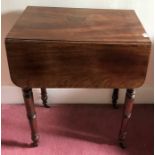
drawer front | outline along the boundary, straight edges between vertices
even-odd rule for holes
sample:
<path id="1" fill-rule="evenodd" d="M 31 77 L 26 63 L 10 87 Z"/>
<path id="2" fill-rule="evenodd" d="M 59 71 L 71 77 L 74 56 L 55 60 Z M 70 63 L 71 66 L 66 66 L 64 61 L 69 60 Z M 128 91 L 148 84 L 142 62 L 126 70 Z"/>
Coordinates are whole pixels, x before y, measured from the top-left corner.
<path id="1" fill-rule="evenodd" d="M 150 50 L 150 45 L 146 44 L 141 44 L 122 45 L 118 44 L 112 45 L 97 43 L 77 43 L 46 41 L 15 40 L 8 39 L 6 42 L 6 46 L 11 78 L 14 83 L 18 86 L 23 87 L 40 87 L 63 88 L 134 88 L 138 87 L 142 85 L 145 79 L 147 69 Z"/>

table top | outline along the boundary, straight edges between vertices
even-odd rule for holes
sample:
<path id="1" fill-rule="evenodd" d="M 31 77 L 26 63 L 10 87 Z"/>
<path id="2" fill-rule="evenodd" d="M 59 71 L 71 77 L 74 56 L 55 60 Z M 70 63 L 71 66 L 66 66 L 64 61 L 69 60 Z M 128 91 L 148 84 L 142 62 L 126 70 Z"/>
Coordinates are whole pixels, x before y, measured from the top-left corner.
<path id="1" fill-rule="evenodd" d="M 123 10 L 85 9 L 68 8 L 36 7 L 30 7 L 32 6 L 26 8 L 24 12 L 7 36 L 8 38 L 33 40 L 47 40 L 60 41 L 83 42 L 98 42 L 114 44 L 115 43 L 123 43 L 121 44 L 130 43 L 137 43 L 150 42 L 141 24 L 133 10 Z"/>
<path id="2" fill-rule="evenodd" d="M 144 83 L 147 71 L 151 43 L 141 24 L 133 10 L 117 10 L 95 9 L 60 8 L 44 7 L 27 7 L 24 12 L 10 31 L 7 36 L 5 41 L 6 45 L 7 55 L 10 73 L 12 81 L 18 86 L 23 87 L 34 87 L 71 88 L 134 88 L 139 87 Z"/>

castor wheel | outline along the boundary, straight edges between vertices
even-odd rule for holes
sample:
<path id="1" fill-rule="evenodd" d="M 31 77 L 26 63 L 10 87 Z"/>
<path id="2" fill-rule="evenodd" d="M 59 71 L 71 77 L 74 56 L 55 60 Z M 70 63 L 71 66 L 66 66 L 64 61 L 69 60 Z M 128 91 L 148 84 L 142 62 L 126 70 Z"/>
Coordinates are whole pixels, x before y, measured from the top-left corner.
<path id="1" fill-rule="evenodd" d="M 38 146 L 38 142 L 34 142 L 32 143 L 31 144 L 32 147 L 37 147 Z"/>
<path id="2" fill-rule="evenodd" d="M 127 146 L 126 142 L 122 141 L 120 141 L 119 144 L 119 146 L 123 149 L 127 148 Z"/>

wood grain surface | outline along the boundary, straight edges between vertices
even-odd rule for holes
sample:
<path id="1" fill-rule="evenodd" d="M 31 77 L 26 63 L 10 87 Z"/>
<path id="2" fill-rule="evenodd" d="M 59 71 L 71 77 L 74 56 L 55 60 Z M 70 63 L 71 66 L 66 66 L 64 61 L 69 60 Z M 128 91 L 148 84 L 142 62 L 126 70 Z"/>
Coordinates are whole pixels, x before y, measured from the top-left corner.
<path id="1" fill-rule="evenodd" d="M 135 14 L 133 10 L 115 10 L 79 9 L 40 7 L 28 7 L 6 37 L 6 46 L 11 78 L 16 85 L 22 87 L 41 87 L 64 88 L 135 88 L 141 86 L 144 82 L 147 70 L 149 56 L 151 45 L 149 38 L 144 35 L 145 32 L 141 24 Z"/>
<path id="2" fill-rule="evenodd" d="M 65 8 L 38 7 L 27 7 L 26 9 L 7 36 L 7 38 L 22 39 L 48 40 L 69 41 L 75 41 L 86 42 L 90 41 L 94 42 L 98 41 L 100 42 L 121 43 L 131 42 L 129 43 L 148 42 L 148 38 L 143 37 L 144 30 L 135 13 L 133 10 L 114 10 L 92 9 L 87 9 Z"/>

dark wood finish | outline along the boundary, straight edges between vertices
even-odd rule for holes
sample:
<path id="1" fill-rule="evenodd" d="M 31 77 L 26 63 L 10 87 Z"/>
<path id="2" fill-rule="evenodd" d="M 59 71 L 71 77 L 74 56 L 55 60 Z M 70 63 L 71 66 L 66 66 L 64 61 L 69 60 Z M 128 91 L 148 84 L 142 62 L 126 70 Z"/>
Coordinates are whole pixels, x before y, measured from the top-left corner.
<path id="1" fill-rule="evenodd" d="M 131 117 L 133 106 L 134 101 L 135 97 L 135 93 L 134 89 L 127 89 L 126 93 L 125 104 L 124 103 L 123 117 L 122 121 L 121 126 L 119 137 L 119 143 L 122 148 L 125 148 L 126 146 L 125 140 L 126 138 L 127 133 L 127 129 L 130 117 Z"/>
<path id="2" fill-rule="evenodd" d="M 48 100 L 46 88 L 41 88 L 41 96 L 42 102 L 44 106 L 44 107 L 49 108 L 51 107 L 48 105 L 47 104 L 47 98 Z"/>
<path id="3" fill-rule="evenodd" d="M 92 87 L 99 88 L 116 88 L 137 87 L 141 86 L 144 82 L 147 69 L 148 62 L 149 50 L 150 46 L 145 44 L 137 46 L 138 45 L 132 45 L 130 48 L 126 45 L 101 45 L 89 44 L 67 43 L 57 43 L 34 41 L 12 41 L 7 44 L 8 57 L 9 65 L 12 81 L 18 86 L 27 87 L 25 86 L 38 87 L 42 87 L 65 88 L 65 87 L 72 88 L 78 88 L 83 87 L 88 88 Z M 14 50 L 17 52 L 12 52 Z"/>
<path id="4" fill-rule="evenodd" d="M 144 30 L 134 11 L 132 10 L 122 10 L 90 9 L 68 8 L 41 7 L 31 7 L 31 6 L 26 8 L 26 9 L 9 33 L 7 37 L 15 39 L 38 40 L 62 41 L 73 42 L 100 42 L 101 44 L 106 43 L 114 44 L 119 43 L 127 44 L 130 43 L 139 44 L 140 42 L 147 43 L 149 42 L 148 38 L 143 37 Z"/>
<path id="5" fill-rule="evenodd" d="M 37 146 L 39 141 L 39 138 L 37 126 L 36 114 L 33 100 L 33 93 L 31 88 L 24 88 L 23 91 L 23 95 L 25 103 L 27 114 L 27 115 L 29 122 L 31 130 L 31 136 L 32 142 L 33 140 L 32 146 Z"/>
<path id="6" fill-rule="evenodd" d="M 117 109 L 118 107 L 117 102 L 119 93 L 119 89 L 114 88 L 116 89 L 113 90 L 112 99 L 113 108 Z"/>
<path id="7" fill-rule="evenodd" d="M 38 7 L 28 7 L 9 33 L 6 38 L 6 45 L 9 67 L 12 81 L 18 86 L 23 87 L 39 87 L 66 88 L 133 88 L 141 86 L 145 80 L 151 44 L 149 38 L 142 36 L 145 32 L 133 10 L 118 10 L 76 9 L 60 8 Z"/>
<path id="8" fill-rule="evenodd" d="M 49 88 L 47 87 L 57 88 L 133 88 L 140 87 L 144 82 L 146 75 L 151 45 L 151 43 L 135 13 L 133 10 L 112 10 L 90 9 L 61 8 L 39 7 L 27 7 L 23 14 L 8 34 L 5 41 L 7 53 L 9 68 L 12 81 L 18 86 L 27 89 L 23 89 L 26 108 L 31 127 L 32 135 L 33 145 L 37 145 L 38 141 L 36 118 L 33 99 L 32 89 L 28 88 Z M 123 148 L 126 135 L 126 131 L 133 103 L 134 93 L 133 89 L 127 89 L 123 118 L 119 138 L 119 142 Z M 42 99 L 45 106 L 47 102 L 46 90 L 42 89 Z M 114 106 L 116 106 L 117 94 L 115 89 L 113 100 Z"/>

